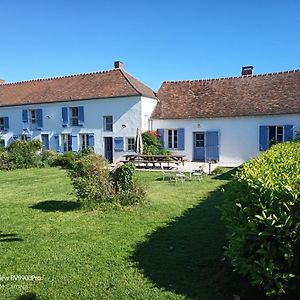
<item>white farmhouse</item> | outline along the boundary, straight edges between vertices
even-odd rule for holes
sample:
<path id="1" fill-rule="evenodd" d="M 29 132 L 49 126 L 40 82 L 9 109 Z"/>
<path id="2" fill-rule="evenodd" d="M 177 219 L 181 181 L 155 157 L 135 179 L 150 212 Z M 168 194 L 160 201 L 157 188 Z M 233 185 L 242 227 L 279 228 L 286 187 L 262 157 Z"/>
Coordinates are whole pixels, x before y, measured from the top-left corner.
<path id="1" fill-rule="evenodd" d="M 0 84 L 0 133 L 2 146 L 7 146 L 13 141 L 18 139 L 23 140 L 40 139 L 46 149 L 52 149 L 58 152 L 77 151 L 87 147 L 92 147 L 96 153 L 102 154 L 110 161 L 117 161 L 122 160 L 122 156 L 128 152 L 133 151 L 137 127 L 144 131 L 148 130 L 149 118 L 158 101 L 155 93 L 142 83 L 131 76 L 123 70 L 121 62 L 115 62 L 115 69 L 108 71 L 54 78 L 4 84 Z"/>
<path id="2" fill-rule="evenodd" d="M 252 67 L 243 68 L 242 76 L 238 77 L 217 79 L 170 82 L 164 82 L 157 93 L 124 71 L 122 62 L 115 62 L 115 68 L 108 71 L 12 83 L 0 83 L 0 146 L 6 146 L 15 140 L 40 139 L 46 149 L 52 149 L 58 152 L 77 151 L 87 147 L 92 147 L 96 153 L 104 155 L 108 160 L 115 162 L 121 160 L 124 155 L 133 151 L 136 129 L 147 130 L 157 130 L 164 148 L 176 153 L 186 155 L 187 160 L 202 161 L 219 161 L 222 165 L 235 166 L 269 148 L 272 144 L 293 139 L 300 128 L 300 70 L 260 75 L 253 75 Z"/>
<path id="3" fill-rule="evenodd" d="M 300 131 L 300 70 L 259 75 L 253 75 L 253 66 L 243 68 L 241 77 L 237 77 L 203 80 L 164 82 L 158 91 L 157 95 L 160 101 L 152 114 L 153 128 L 159 132 L 164 147 L 180 154 L 185 154 L 188 160 L 201 161 L 217 161 L 221 164 L 229 166 L 236 166 L 268 149 L 274 143 L 292 140 L 296 135 L 297 130 Z"/>

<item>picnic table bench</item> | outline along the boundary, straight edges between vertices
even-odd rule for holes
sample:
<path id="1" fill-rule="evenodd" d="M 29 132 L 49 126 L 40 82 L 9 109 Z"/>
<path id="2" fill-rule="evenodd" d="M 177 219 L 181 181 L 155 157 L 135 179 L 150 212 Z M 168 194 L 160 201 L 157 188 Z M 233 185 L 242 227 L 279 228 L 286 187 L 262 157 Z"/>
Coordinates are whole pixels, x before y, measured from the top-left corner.
<path id="1" fill-rule="evenodd" d="M 178 165 L 181 163 L 184 165 L 184 159 L 185 155 L 154 155 L 134 154 L 127 154 L 129 155 L 124 155 L 125 161 L 124 159 L 123 163 L 128 163 L 141 164 L 145 164 L 147 168 L 149 164 L 151 165 L 152 163 L 152 167 L 156 167 L 156 164 L 161 167 L 163 162 L 164 163 L 168 163 L 167 164 L 169 168 L 170 163 L 174 163 Z"/>

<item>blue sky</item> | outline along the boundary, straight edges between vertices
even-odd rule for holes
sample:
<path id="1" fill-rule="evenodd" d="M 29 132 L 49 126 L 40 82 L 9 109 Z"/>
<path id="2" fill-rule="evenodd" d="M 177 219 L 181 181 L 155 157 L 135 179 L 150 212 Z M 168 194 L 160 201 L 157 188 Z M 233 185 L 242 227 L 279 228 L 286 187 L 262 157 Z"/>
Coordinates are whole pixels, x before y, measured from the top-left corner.
<path id="1" fill-rule="evenodd" d="M 300 69 L 300 0 L 254 0 L 248 1 L 234 0 L 213 0 L 209 1 L 193 0 L 151 0 L 127 1 L 117 0 L 84 0 L 51 0 L 46 1 L 20 0 L 11 0 L 0 3 L 0 24 L 1 32 L 0 55 L 0 77 L 8 82 L 111 69 L 115 60 L 124 61 L 126 71 L 156 90 L 164 80 L 179 80 L 239 76 L 242 65 L 253 65 L 256 74 L 296 69 Z"/>

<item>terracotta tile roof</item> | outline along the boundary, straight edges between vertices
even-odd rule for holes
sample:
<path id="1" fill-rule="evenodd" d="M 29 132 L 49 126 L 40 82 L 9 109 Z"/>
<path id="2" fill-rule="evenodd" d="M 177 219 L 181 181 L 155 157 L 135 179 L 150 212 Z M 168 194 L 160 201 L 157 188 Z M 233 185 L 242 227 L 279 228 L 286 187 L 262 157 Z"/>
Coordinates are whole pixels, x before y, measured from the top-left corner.
<path id="1" fill-rule="evenodd" d="M 129 96 L 143 96 L 157 99 L 155 93 L 148 87 L 121 69 L 115 69 L 107 71 L 75 75 L 45 79 L 41 79 L 12 83 L 0 84 L 0 106 L 7 106 L 27 104 L 48 103 L 75 100 L 81 100 Z"/>
<path id="2" fill-rule="evenodd" d="M 186 81 L 164 82 L 160 88 L 157 94 L 160 101 L 153 113 L 151 118 L 158 119 L 177 119 L 200 118 L 246 116 L 300 113 L 300 70 L 249 76 L 215 79 Z"/>

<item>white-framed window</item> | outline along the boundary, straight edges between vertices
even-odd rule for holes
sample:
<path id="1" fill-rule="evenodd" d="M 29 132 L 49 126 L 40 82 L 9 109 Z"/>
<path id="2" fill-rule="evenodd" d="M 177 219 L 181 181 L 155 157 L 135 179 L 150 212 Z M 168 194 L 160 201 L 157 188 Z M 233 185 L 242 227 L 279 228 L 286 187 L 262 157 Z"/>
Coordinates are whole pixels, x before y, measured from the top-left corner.
<path id="1" fill-rule="evenodd" d="M 29 110 L 29 120 L 30 128 L 31 130 L 35 130 L 37 126 L 37 112 L 34 108 L 33 110 Z"/>
<path id="2" fill-rule="evenodd" d="M 168 144 L 168 148 L 171 149 L 178 149 L 178 130 L 176 129 L 168 129 L 167 132 Z"/>
<path id="3" fill-rule="evenodd" d="M 283 142 L 284 138 L 283 136 L 284 132 L 284 130 L 283 126 L 269 126 L 268 130 L 269 132 L 269 147 L 270 147 L 275 144 Z"/>
<path id="4" fill-rule="evenodd" d="M 80 134 L 80 149 L 82 150 L 88 148 L 90 146 L 89 143 L 89 134 Z"/>
<path id="5" fill-rule="evenodd" d="M 198 148 L 203 148 L 205 144 L 205 136 L 204 132 L 199 132 L 195 133 L 195 146 Z"/>
<path id="6" fill-rule="evenodd" d="M 3 131 L 4 131 L 4 118 L 2 117 L 0 117 L 0 130 Z"/>
<path id="7" fill-rule="evenodd" d="M 62 134 L 62 140 L 63 150 L 64 152 L 68 151 L 72 151 L 72 139 L 71 134 Z"/>
<path id="8" fill-rule="evenodd" d="M 24 134 L 20 135 L 20 140 L 23 141 L 30 141 L 31 140 L 31 136 L 27 134 Z"/>
<path id="9" fill-rule="evenodd" d="M 79 112 L 78 107 L 70 107 L 70 120 L 71 126 L 79 126 Z"/>
<path id="10" fill-rule="evenodd" d="M 113 116 L 105 116 L 104 115 L 103 120 L 104 131 L 113 131 Z"/>
<path id="11" fill-rule="evenodd" d="M 133 138 L 127 138 L 127 151 L 134 151 L 135 141 L 135 139 Z"/>

